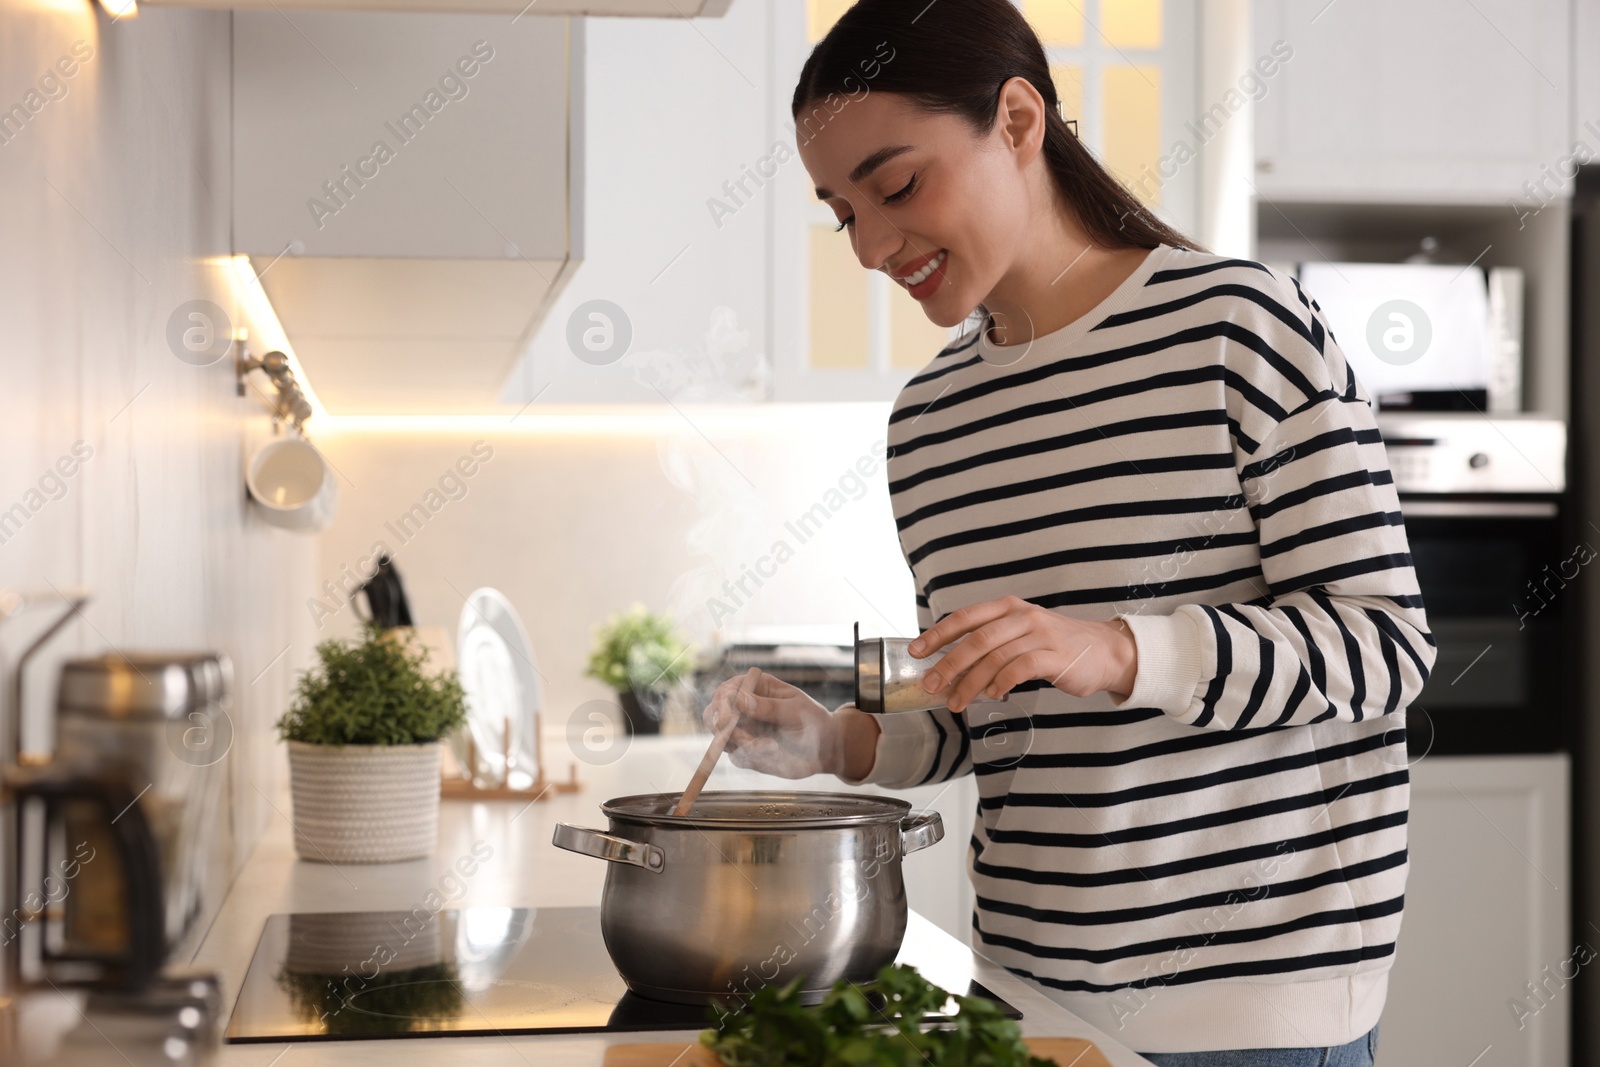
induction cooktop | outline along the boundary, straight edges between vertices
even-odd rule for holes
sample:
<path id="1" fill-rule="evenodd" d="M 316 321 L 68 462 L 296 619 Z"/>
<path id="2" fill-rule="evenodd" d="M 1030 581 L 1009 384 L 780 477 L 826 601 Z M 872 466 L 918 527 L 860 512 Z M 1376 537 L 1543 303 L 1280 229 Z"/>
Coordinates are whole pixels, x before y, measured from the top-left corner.
<path id="1" fill-rule="evenodd" d="M 302 1040 L 675 1030 L 701 1030 L 712 1023 L 709 1007 L 652 1001 L 628 990 L 611 961 L 601 937 L 598 908 L 475 907 L 442 911 L 277 914 L 268 918 L 224 1037 L 234 1043 Z M 942 987 L 994 1000 L 1010 1018 L 1020 1018 L 1022 1013 L 971 979 L 965 948 L 914 913 L 898 958 Z"/>

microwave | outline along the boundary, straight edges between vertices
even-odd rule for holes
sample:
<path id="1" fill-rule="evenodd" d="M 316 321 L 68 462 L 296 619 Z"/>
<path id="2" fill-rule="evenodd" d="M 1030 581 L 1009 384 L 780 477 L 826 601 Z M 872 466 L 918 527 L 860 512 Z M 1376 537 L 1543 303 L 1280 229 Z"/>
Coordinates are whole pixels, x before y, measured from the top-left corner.
<path id="1" fill-rule="evenodd" d="M 1523 275 L 1518 268 L 1407 263 L 1309 262 L 1298 265 L 1295 272 L 1303 291 L 1323 309 L 1336 342 L 1379 411 L 1463 411 L 1506 415 L 1521 411 Z"/>

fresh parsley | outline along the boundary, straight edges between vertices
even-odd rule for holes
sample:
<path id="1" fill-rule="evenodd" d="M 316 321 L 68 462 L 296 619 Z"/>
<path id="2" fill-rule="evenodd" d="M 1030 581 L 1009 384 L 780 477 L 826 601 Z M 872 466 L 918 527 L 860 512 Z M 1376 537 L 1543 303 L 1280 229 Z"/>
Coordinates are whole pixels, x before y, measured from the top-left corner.
<path id="1" fill-rule="evenodd" d="M 914 967 L 892 964 L 880 969 L 875 980 L 863 985 L 840 979 L 819 1004 L 808 1006 L 800 1003 L 800 976 L 780 987 L 767 985 L 753 993 L 741 1011 L 720 1015 L 717 1026 L 703 1031 L 699 1041 L 713 1051 L 726 1067 L 1051 1067 L 1055 1062 L 1031 1055 L 1022 1040 L 1019 1026 L 986 998 L 959 995 L 952 997 L 959 1011 L 945 1023 L 923 1030 L 926 1017 L 941 1012 L 952 995 L 928 981 Z"/>

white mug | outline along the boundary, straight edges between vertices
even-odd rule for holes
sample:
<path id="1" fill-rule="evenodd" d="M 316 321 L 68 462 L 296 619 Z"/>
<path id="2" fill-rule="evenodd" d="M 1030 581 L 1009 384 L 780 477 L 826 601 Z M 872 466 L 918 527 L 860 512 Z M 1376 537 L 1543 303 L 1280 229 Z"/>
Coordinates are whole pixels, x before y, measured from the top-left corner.
<path id="1" fill-rule="evenodd" d="M 334 472 L 314 446 L 299 436 L 274 439 L 256 452 L 250 461 L 246 477 L 247 488 L 265 520 L 276 526 L 299 531 L 321 531 L 331 525 L 337 508 L 338 492 Z"/>

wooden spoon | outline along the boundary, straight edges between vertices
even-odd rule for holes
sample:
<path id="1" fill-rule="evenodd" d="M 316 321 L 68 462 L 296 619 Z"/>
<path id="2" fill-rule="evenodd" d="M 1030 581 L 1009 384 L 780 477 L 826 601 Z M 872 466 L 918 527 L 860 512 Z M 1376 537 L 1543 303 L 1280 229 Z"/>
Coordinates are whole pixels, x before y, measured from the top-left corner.
<path id="1" fill-rule="evenodd" d="M 672 812 L 676 816 L 685 816 L 690 814 L 697 799 L 726 746 L 741 717 L 736 704 L 733 705 L 734 713 L 716 733 L 689 783 Z M 760 669 L 752 665 L 741 680 L 738 689 L 739 694 L 749 692 Z"/>

